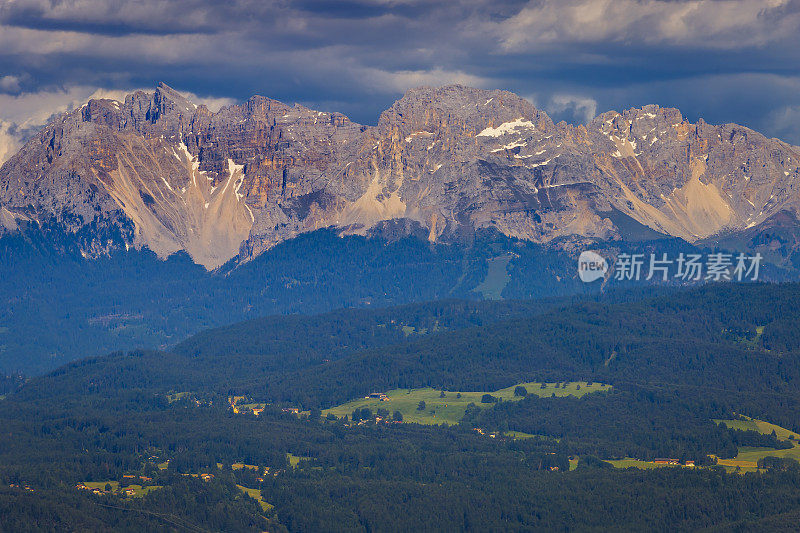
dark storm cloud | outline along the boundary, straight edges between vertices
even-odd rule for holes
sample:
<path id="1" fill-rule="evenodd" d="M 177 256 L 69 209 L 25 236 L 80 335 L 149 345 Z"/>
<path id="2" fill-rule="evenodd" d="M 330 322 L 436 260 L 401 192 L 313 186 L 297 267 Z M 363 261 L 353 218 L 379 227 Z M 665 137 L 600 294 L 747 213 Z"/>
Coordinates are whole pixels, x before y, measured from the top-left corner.
<path id="1" fill-rule="evenodd" d="M 552 1 L 416 0 L 280 1 L 143 0 L 138 2 L 110 0 L 10 0 L 0 6 L 0 80 L 0 103 L 49 93 L 71 98 L 94 90 L 151 87 L 160 80 L 195 94 L 243 99 L 255 93 L 346 113 L 359 122 L 374 123 L 380 112 L 411 86 L 456 83 L 513 90 L 560 118 L 581 122 L 602 111 L 652 103 L 680 107 L 688 119 L 702 116 L 711 122 L 739 122 L 800 145 L 800 0 L 568 0 Z M 0 119 L 10 117 L 0 106 Z"/>

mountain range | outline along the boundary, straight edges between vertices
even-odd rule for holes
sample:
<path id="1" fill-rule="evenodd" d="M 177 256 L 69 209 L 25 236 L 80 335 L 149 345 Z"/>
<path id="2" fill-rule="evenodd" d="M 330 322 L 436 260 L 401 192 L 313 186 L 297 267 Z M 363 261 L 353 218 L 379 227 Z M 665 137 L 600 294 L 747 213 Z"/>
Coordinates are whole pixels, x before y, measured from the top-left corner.
<path id="1" fill-rule="evenodd" d="M 800 148 L 735 124 L 715 125 L 687 121 L 678 110 L 656 106 L 602 113 L 587 125 L 555 124 L 546 113 L 514 93 L 457 86 L 411 89 L 380 116 L 376 126 L 359 125 L 340 113 L 323 112 L 258 96 L 214 113 L 161 83 L 152 93 L 138 91 L 122 101 L 97 99 L 50 122 L 0 168 L 0 232 L 13 233 L 24 223 L 52 224 L 72 233 L 88 227 L 119 230 L 122 242 L 109 241 L 102 230 L 83 242 L 81 251 L 87 258 L 109 253 L 114 247 L 148 248 L 163 258 L 182 250 L 210 271 L 232 260 L 245 263 L 281 242 L 320 228 L 334 227 L 340 234 L 377 235 L 417 235 L 432 242 L 470 241 L 478 230 L 489 228 L 511 238 L 568 249 L 599 241 L 621 241 L 639 238 L 675 237 L 690 243 L 719 244 L 771 253 L 774 263 L 798 266 L 800 197 Z"/>

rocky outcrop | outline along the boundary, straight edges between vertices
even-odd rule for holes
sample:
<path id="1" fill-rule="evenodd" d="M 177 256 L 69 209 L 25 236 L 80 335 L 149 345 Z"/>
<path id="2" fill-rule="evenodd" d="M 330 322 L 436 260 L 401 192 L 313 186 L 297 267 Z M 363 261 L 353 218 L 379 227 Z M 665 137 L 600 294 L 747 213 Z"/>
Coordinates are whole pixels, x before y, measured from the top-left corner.
<path id="1" fill-rule="evenodd" d="M 123 102 L 97 99 L 49 124 L 0 169 L 0 228 L 14 232 L 19 220 L 53 220 L 73 231 L 89 223 L 134 228 L 126 237 L 126 246 L 147 247 L 164 256 L 183 249 L 210 270 L 237 256 L 243 261 L 296 234 L 334 225 L 344 232 L 365 234 L 391 220 L 425 234 L 430 241 L 468 238 L 478 228 L 494 228 L 509 236 L 543 243 L 576 237 L 609 240 L 623 238 L 618 219 L 628 217 L 658 232 L 692 242 L 756 229 L 780 214 L 797 221 L 800 208 L 800 149 L 740 126 L 686 122 L 678 110 L 654 106 L 602 114 L 585 127 L 553 122 L 546 114 L 515 94 L 457 86 L 413 89 L 382 114 L 376 126 L 362 126 L 337 113 L 326 113 L 257 96 L 213 114 L 162 84 L 153 93 L 135 92 Z"/>

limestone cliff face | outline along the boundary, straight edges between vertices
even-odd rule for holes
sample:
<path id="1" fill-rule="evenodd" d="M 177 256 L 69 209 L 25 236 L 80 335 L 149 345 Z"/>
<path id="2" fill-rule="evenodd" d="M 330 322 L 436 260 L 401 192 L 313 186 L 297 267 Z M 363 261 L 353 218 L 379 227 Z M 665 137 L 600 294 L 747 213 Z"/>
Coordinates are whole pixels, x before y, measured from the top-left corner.
<path id="1" fill-rule="evenodd" d="M 734 124 L 712 126 L 700 120 L 696 125 L 685 121 L 677 110 L 648 106 L 643 109 L 626 111 L 621 115 L 611 112 L 597 117 L 589 127 L 596 144 L 603 149 L 593 154 L 603 171 L 605 183 L 618 207 L 641 222 L 664 233 L 682 238 L 691 242 L 724 232 L 752 228 L 783 210 L 797 213 L 799 199 L 797 185 L 800 178 L 800 149 Z M 603 157 L 612 149 L 611 158 Z"/>
<path id="2" fill-rule="evenodd" d="M 0 168 L 0 229 L 13 232 L 20 220 L 54 220 L 72 232 L 90 223 L 134 229 L 126 237 L 128 246 L 148 247 L 163 257 L 182 249 L 210 270 L 238 255 L 243 261 L 290 237 L 330 225 L 344 232 L 365 234 L 389 219 L 421 226 L 431 241 L 463 238 L 478 228 L 492 227 L 507 235 L 543 243 L 564 238 L 618 239 L 624 237 L 614 221 L 626 216 L 661 233 L 692 242 L 738 232 L 751 232 L 776 220 L 797 220 L 800 207 L 800 149 L 737 125 L 715 126 L 685 121 L 678 110 L 654 107 L 602 114 L 587 126 L 555 125 L 546 114 L 512 93 L 457 86 L 413 89 L 380 116 L 377 126 L 360 126 L 338 113 L 319 112 L 257 96 L 213 114 L 162 84 L 152 93 L 136 92 L 123 102 L 96 100 L 50 124 Z"/>

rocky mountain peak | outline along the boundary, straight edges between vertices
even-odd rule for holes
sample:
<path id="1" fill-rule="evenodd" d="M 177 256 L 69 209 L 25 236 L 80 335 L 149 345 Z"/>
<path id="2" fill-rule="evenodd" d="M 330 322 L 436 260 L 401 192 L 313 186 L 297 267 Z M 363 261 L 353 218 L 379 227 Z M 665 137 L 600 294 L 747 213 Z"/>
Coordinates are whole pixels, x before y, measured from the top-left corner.
<path id="1" fill-rule="evenodd" d="M 333 226 L 344 232 L 369 234 L 376 226 L 392 220 L 425 233 L 431 241 L 468 238 L 475 229 L 491 228 L 513 237 L 540 242 L 624 238 L 620 220 L 629 219 L 663 234 L 694 241 L 747 231 L 785 212 L 781 220 L 796 220 L 800 204 L 800 153 L 797 148 L 736 125 L 690 124 L 677 109 L 651 106 L 601 114 L 586 126 L 558 125 L 527 100 L 505 91 L 456 86 L 412 88 L 380 116 L 376 127 L 358 125 L 339 113 L 328 113 L 259 96 L 213 113 L 162 83 L 152 93 L 138 92 L 127 96 L 124 103 L 97 99 L 46 127 L 0 169 L 0 224 L 12 232 L 18 220 L 55 220 L 71 231 L 91 223 L 133 228 L 126 245 L 147 246 L 163 256 L 183 249 L 204 266 L 214 269 L 236 255 L 243 261 L 286 239 L 317 228 Z"/>
<path id="2" fill-rule="evenodd" d="M 390 128 L 397 128 L 402 134 L 407 135 L 417 131 L 454 130 L 461 134 L 470 134 L 474 135 L 487 128 L 520 118 L 531 122 L 544 131 L 553 127 L 552 121 L 544 112 L 537 109 L 528 101 L 510 92 L 498 90 L 491 91 L 458 85 L 452 85 L 441 87 L 420 87 L 408 90 L 403 97 L 381 114 L 378 124 L 379 131 L 384 132 Z"/>

